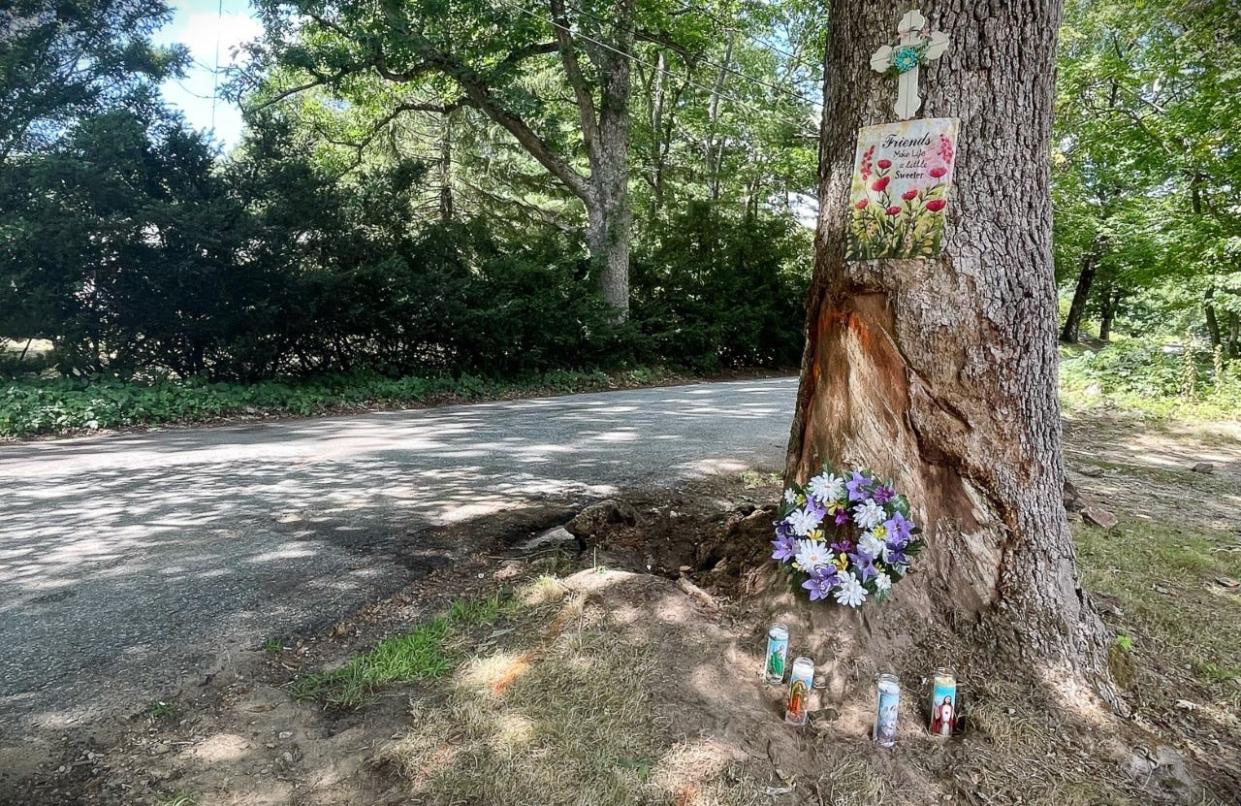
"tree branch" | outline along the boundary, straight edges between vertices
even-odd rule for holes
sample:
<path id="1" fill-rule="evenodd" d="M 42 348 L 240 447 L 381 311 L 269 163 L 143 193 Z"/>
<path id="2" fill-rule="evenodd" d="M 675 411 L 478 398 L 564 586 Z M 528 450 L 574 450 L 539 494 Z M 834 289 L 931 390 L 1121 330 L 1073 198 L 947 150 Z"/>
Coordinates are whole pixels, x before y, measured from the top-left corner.
<path id="1" fill-rule="evenodd" d="M 549 145 L 538 136 L 521 117 L 502 108 L 490 94 L 490 88 L 465 66 L 455 61 L 444 61 L 443 70 L 460 85 L 466 94 L 469 105 L 474 106 L 512 134 L 521 146 L 537 161 L 565 185 L 568 190 L 588 205 L 594 202 L 587 179 L 552 151 Z"/>
<path id="2" fill-rule="evenodd" d="M 577 58 L 574 41 L 571 34 L 563 0 L 549 0 L 554 23 L 553 27 L 567 78 L 575 94 L 582 124 L 582 132 L 584 144 L 593 164 L 595 161 L 598 136 L 598 125 L 592 89 L 586 80 Z"/>

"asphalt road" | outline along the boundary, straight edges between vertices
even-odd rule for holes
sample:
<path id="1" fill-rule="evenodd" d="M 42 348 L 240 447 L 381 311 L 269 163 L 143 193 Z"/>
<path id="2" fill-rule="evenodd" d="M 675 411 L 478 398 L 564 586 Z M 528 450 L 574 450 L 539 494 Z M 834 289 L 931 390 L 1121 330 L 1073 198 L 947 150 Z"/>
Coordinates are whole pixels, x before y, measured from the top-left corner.
<path id="1" fill-rule="evenodd" d="M 784 378 L 659 388 L 496 403 L 17 444 L 0 447 L 0 736 L 23 727 L 55 729 L 84 724 L 125 706 L 140 707 L 161 689 L 224 653 L 329 623 L 418 577 L 419 534 L 461 525 L 461 551 L 470 550 L 469 522 L 502 508 L 538 501 L 581 501 L 697 475 L 782 464 L 797 380 Z"/>

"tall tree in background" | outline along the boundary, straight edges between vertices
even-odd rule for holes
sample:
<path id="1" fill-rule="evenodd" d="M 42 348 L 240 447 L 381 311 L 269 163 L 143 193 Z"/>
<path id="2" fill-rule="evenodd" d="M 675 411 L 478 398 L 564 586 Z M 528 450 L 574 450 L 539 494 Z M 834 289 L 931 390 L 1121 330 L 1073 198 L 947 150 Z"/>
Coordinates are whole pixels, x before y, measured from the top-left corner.
<path id="1" fill-rule="evenodd" d="M 908 492 L 928 533 L 920 605 L 955 626 L 970 624 L 998 650 L 1093 684 L 1113 702 L 1105 662 L 1108 634 L 1082 592 L 1064 509 L 1060 414 L 1057 396 L 1056 297 L 1052 266 L 1048 160 L 1060 2 L 1050 0 L 985 4 L 936 3 L 930 22 L 950 36 L 952 48 L 921 74 L 925 117 L 957 116 L 961 121 L 956 177 L 942 259 L 850 263 L 844 259 L 854 148 L 859 127 L 889 120 L 896 82 L 871 71 L 870 54 L 889 39 L 908 3 L 841 0 L 833 4 L 827 48 L 819 223 L 814 280 L 808 302 L 808 338 L 788 457 L 787 474 L 804 478 L 825 461 L 870 466 Z"/>
<path id="2" fill-rule="evenodd" d="M 407 88 L 415 95 L 395 102 L 383 123 L 402 113 L 472 106 L 509 132 L 519 145 L 586 208 L 586 236 L 603 298 L 622 316 L 627 312 L 631 217 L 628 193 L 630 124 L 631 62 L 636 37 L 674 41 L 665 24 L 671 20 L 656 8 L 641 20 L 634 0 L 570 6 L 562 0 L 550 0 L 546 6 L 523 3 L 430 0 L 372 5 L 338 2 L 263 0 L 268 41 L 255 65 L 260 71 L 280 66 L 309 81 L 292 84 L 268 100 L 275 100 L 318 85 L 347 90 L 350 84 L 376 76 Z M 553 111 L 558 87 L 540 93 L 537 76 L 550 70 L 570 88 L 576 121 Z"/>
<path id="3" fill-rule="evenodd" d="M 1068 0 L 1062 38 L 1055 144 L 1056 256 L 1059 275 L 1073 286 L 1073 296 L 1060 338 L 1075 342 L 1089 310 L 1098 313 L 1101 334 L 1109 331 L 1120 301 L 1136 297 L 1152 323 L 1175 332 L 1202 331 L 1215 346 L 1227 341 L 1222 334 L 1241 312 L 1241 167 L 1233 132 L 1219 122 L 1241 116 L 1241 7 L 1226 0 L 1158 0 L 1140 4 L 1127 0 Z"/>
<path id="4" fill-rule="evenodd" d="M 123 102 L 153 108 L 155 83 L 178 72 L 188 59 L 184 47 L 158 48 L 151 45 L 149 36 L 171 16 L 164 0 L 16 0 L 0 10 L 0 162 L 12 155 L 49 146 L 75 120 Z"/>

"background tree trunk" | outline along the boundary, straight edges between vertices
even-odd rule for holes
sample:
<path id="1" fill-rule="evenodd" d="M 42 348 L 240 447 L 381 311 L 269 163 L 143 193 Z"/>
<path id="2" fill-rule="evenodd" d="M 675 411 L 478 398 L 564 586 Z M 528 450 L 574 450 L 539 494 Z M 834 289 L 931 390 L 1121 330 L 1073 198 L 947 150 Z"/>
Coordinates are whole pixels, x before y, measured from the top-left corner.
<path id="1" fill-rule="evenodd" d="M 1208 288 L 1204 295 L 1203 303 L 1203 307 L 1208 334 L 1210 342 L 1213 348 L 1221 346 L 1222 342 L 1221 330 L 1219 324 L 1214 305 L 1214 294 L 1215 290 L 1213 286 Z"/>
<path id="2" fill-rule="evenodd" d="M 1060 336 L 1062 342 L 1073 344 L 1078 342 L 1080 335 L 1080 327 L 1083 320 L 1090 293 L 1096 273 L 1097 249 L 1092 249 L 1084 255 L 1082 265 L 1065 323 Z"/>
<path id="3" fill-rule="evenodd" d="M 1103 297 L 1102 307 L 1100 316 L 1099 339 L 1104 342 L 1110 341 L 1110 336 L 1120 304 L 1123 298 L 1123 293 L 1121 289 L 1112 287 L 1107 289 Z"/>
<path id="4" fill-rule="evenodd" d="M 871 467 L 908 494 L 929 545 L 917 562 L 918 572 L 896 592 L 899 607 L 917 607 L 926 618 L 985 643 L 987 651 L 1069 681 L 1088 682 L 1114 706 L 1119 707 L 1105 666 L 1109 635 L 1081 589 L 1064 507 L 1060 412 L 1057 395 L 1056 298 L 1052 263 L 1049 152 L 1056 41 L 1062 5 L 1054 0 L 980 4 L 957 0 L 922 8 L 934 28 L 949 33 L 952 45 L 944 58 L 922 68 L 923 115 L 961 118 L 960 140 L 942 259 L 845 263 L 849 187 L 858 128 L 891 120 L 897 82 L 870 70 L 870 54 L 891 39 L 909 4 L 887 0 L 841 0 L 833 3 L 827 48 L 819 223 L 801 383 L 788 453 L 787 474 L 803 480 L 825 461 Z M 899 621 L 882 610 L 861 616 L 868 629 L 895 634 L 921 621 Z"/>

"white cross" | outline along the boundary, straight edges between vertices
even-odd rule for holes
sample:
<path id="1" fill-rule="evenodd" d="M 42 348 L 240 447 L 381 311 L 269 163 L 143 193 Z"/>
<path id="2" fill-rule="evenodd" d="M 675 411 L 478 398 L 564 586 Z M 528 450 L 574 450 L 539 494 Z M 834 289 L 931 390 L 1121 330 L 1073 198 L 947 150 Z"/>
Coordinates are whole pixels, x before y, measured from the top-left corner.
<path id="1" fill-rule="evenodd" d="M 918 58 L 913 66 L 899 74 L 897 99 L 894 109 L 899 119 L 906 120 L 914 116 L 922 104 L 918 91 L 918 64 L 924 61 L 938 59 L 948 48 L 949 43 L 948 36 L 941 32 L 926 32 L 927 21 L 918 10 L 910 10 L 901 20 L 898 27 L 899 37 L 897 46 L 883 45 L 871 56 L 871 67 L 878 72 L 886 72 L 894 66 L 894 58 L 903 51 L 903 58 Z M 905 49 L 925 49 L 919 52 Z"/>

